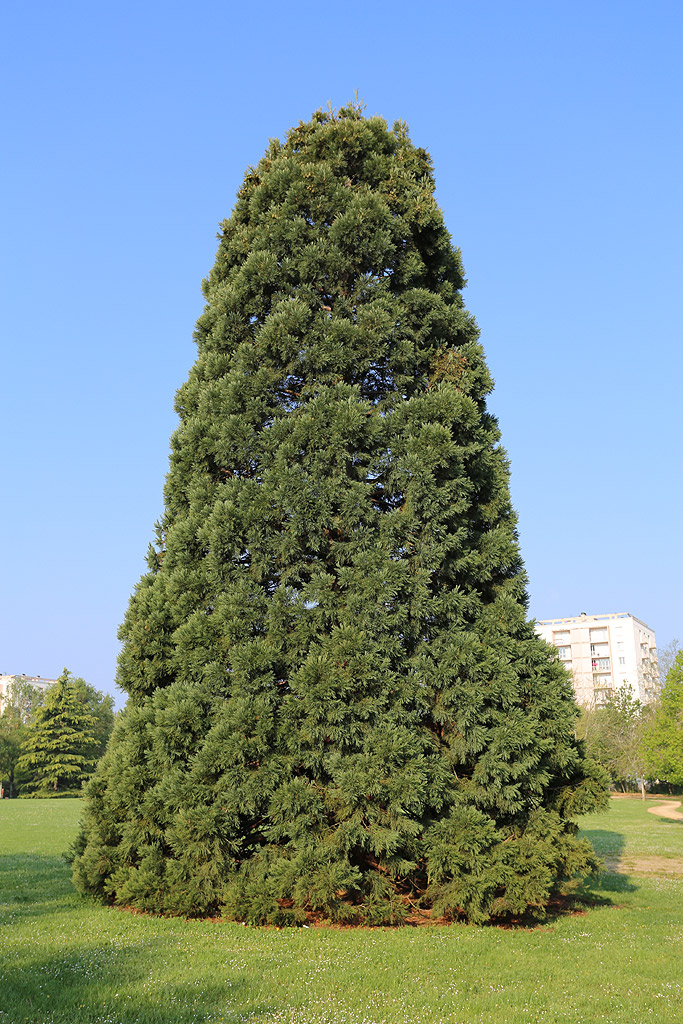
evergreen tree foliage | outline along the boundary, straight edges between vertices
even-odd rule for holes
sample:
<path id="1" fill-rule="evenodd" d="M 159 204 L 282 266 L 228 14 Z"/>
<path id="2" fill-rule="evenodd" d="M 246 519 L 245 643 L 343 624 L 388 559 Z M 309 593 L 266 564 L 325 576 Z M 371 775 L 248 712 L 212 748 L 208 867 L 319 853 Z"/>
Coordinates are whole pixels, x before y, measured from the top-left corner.
<path id="1" fill-rule="evenodd" d="M 644 755 L 650 774 L 675 786 L 683 785 L 683 651 L 679 650 L 667 674 L 655 714 L 645 734 L 643 743 Z"/>
<path id="2" fill-rule="evenodd" d="M 93 732 L 95 743 L 93 750 L 93 755 L 97 760 L 103 755 L 113 728 L 115 715 L 113 698 L 108 694 L 103 693 L 81 678 L 71 678 L 71 685 L 84 710 L 88 712 L 94 719 Z"/>
<path id="3" fill-rule="evenodd" d="M 33 796 L 61 796 L 80 792 L 81 785 L 92 773 L 96 763 L 95 752 L 97 748 L 96 719 L 84 705 L 78 684 L 83 680 L 75 680 L 65 668 L 57 682 L 46 691 L 44 701 L 26 727 L 21 746 L 21 754 L 17 767 L 26 776 L 21 785 Z"/>
<path id="4" fill-rule="evenodd" d="M 247 172 L 231 217 L 222 223 L 216 263 L 203 286 L 207 304 L 195 330 L 199 356 L 176 400 L 180 424 L 173 438 L 163 520 L 121 630 L 119 681 L 130 697 L 94 779 L 73 865 L 79 888 L 120 904 L 186 916 L 217 913 L 252 922 L 293 923 L 311 917 L 375 924 L 401 922 L 412 906 L 476 921 L 526 911 L 542 915 L 548 897 L 597 866 L 570 818 L 604 800 L 604 778 L 574 739 L 576 708 L 568 676 L 526 619 L 526 583 L 509 495 L 507 461 L 485 399 L 492 386 L 474 320 L 462 304 L 463 270 L 435 201 L 431 161 L 399 122 L 392 127 L 352 106 L 302 122 Z"/>

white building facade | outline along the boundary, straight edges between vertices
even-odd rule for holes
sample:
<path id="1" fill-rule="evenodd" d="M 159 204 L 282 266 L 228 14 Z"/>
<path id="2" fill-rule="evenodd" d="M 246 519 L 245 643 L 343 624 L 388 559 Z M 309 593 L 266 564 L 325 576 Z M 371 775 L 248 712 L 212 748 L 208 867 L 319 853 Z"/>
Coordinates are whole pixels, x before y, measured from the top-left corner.
<path id="1" fill-rule="evenodd" d="M 577 702 L 582 705 L 599 706 L 604 704 L 610 691 L 626 686 L 630 688 L 634 697 L 644 703 L 649 703 L 655 699 L 659 691 L 659 683 L 655 633 L 649 626 L 629 613 L 590 615 L 583 613 L 576 617 L 536 621 L 536 632 L 556 648 L 558 658 L 572 674 Z"/>
<path id="2" fill-rule="evenodd" d="M 12 699 L 11 692 L 15 679 L 20 683 L 26 683 L 39 690 L 45 691 L 51 686 L 55 684 L 57 680 L 23 675 L 4 675 L 0 674 L 0 714 L 4 709 L 6 704 L 10 703 Z"/>

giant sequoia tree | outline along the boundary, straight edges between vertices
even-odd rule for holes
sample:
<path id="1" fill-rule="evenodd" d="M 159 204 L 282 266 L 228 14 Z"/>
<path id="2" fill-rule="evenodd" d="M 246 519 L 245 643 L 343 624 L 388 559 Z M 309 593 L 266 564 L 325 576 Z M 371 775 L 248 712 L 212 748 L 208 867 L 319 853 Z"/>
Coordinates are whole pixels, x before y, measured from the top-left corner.
<path id="1" fill-rule="evenodd" d="M 602 782 L 574 741 L 575 706 L 568 677 L 525 618 L 525 582 L 497 424 L 485 406 L 491 384 L 474 321 L 462 304 L 463 270 L 435 201 L 430 157 L 410 142 L 406 127 L 346 108 L 298 125 L 247 173 L 231 217 L 223 223 L 215 266 L 203 287 L 207 303 L 196 329 L 198 358 L 176 400 L 181 423 L 173 438 L 164 517 L 121 630 L 120 682 L 130 698 L 94 779 L 74 864 L 78 886 L 112 901 L 167 913 L 216 914 L 258 922 L 296 922 L 311 916 L 372 923 L 401 921 L 411 906 L 475 920 L 524 911 L 541 912 L 550 894 L 596 866 L 569 817 L 600 802 Z"/>

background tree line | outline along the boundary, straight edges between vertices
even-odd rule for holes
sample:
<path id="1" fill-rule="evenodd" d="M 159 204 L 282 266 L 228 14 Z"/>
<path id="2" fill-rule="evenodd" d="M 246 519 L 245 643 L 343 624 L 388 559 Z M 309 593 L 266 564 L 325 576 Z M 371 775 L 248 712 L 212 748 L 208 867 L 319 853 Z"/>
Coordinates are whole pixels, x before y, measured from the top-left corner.
<path id="1" fill-rule="evenodd" d="M 583 739 L 590 756 L 600 763 L 608 774 L 612 784 L 624 790 L 638 787 L 644 798 L 646 785 L 665 784 L 671 793 L 683 786 L 683 650 L 679 649 L 678 640 L 659 651 L 660 672 L 662 684 L 661 692 L 656 703 L 646 706 L 634 697 L 627 685 L 610 693 L 604 706 L 583 707 L 577 728 L 578 738 Z"/>
<path id="2" fill-rule="evenodd" d="M 79 794 L 83 783 L 93 772 L 97 762 L 104 752 L 114 724 L 114 700 L 65 669 L 56 683 L 44 691 L 18 676 L 13 679 L 0 719 L 0 773 L 5 797 L 20 796 L 46 797 Z"/>

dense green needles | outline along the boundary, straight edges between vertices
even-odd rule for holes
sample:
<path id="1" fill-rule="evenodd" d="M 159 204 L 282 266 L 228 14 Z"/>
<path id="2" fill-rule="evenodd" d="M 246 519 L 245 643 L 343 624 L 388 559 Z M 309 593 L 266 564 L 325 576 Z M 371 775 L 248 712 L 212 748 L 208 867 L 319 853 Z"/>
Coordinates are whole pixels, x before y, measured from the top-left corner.
<path id="1" fill-rule="evenodd" d="M 574 740 L 575 706 L 568 677 L 526 619 L 525 584 L 498 427 L 485 405 L 491 385 L 474 321 L 462 303 L 463 269 L 437 207 L 430 158 L 410 142 L 406 128 L 348 108 L 303 122 L 247 173 L 232 216 L 223 223 L 215 266 L 204 286 L 207 304 L 195 330 L 199 356 L 176 400 L 181 423 L 173 438 L 164 517 L 123 626 L 119 679 L 129 703 L 93 782 L 74 861 L 80 888 L 120 904 L 172 914 L 215 914 L 258 923 L 296 923 L 316 918 L 372 924 L 399 923 L 412 911 L 476 921 L 529 910 L 540 915 L 550 895 L 596 867 L 591 847 L 577 839 L 571 817 L 603 800 L 602 778 Z"/>
<path id="2" fill-rule="evenodd" d="M 98 755 L 102 753 L 104 744 L 100 742 L 107 735 L 99 728 L 100 723 L 88 701 L 87 689 L 96 694 L 82 679 L 74 679 L 65 668 L 56 683 L 47 690 L 43 703 L 38 707 L 25 732 L 17 767 L 24 777 L 22 789 L 35 796 L 60 796 L 79 793 L 84 781 L 92 774 Z M 109 705 L 105 708 L 113 718 Z"/>

